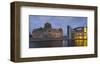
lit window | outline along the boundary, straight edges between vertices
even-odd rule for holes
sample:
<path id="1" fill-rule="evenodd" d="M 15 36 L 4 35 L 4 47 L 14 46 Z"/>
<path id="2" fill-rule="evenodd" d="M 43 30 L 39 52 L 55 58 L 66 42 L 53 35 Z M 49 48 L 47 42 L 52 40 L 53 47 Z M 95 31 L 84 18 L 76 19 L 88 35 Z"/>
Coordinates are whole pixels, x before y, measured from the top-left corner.
<path id="1" fill-rule="evenodd" d="M 87 36 L 84 35 L 84 39 L 87 39 Z"/>
<path id="2" fill-rule="evenodd" d="M 82 36 L 78 36 L 80 40 L 81 38 L 82 40 Z"/>
<path id="3" fill-rule="evenodd" d="M 87 28 L 84 28 L 84 32 L 87 32 Z"/>

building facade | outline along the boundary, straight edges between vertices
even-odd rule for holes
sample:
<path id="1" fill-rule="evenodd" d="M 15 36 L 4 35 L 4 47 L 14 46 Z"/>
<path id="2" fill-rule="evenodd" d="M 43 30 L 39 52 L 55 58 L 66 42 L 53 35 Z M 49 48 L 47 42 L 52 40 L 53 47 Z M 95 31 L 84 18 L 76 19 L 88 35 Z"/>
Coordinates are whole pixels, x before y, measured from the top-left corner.
<path id="1" fill-rule="evenodd" d="M 36 48 L 43 47 L 62 47 L 63 45 L 63 30 L 60 28 L 52 28 L 51 24 L 49 23 L 45 23 L 44 27 L 42 29 L 41 27 L 36 29 L 33 29 L 32 34 L 32 39 L 31 40 L 33 41 L 30 41 L 32 45 L 31 45 L 30 49 L 32 47 L 38 47 Z"/>
<path id="2" fill-rule="evenodd" d="M 60 28 L 52 28 L 52 25 L 51 24 L 47 22 L 46 24 L 45 22 L 43 29 L 42 27 L 35 29 L 33 29 L 32 34 L 32 39 L 30 41 L 32 45 L 30 46 L 34 47 L 38 47 L 36 48 L 43 47 L 67 47 L 70 46 L 68 47 L 73 46 L 87 46 L 87 27 L 80 27 L 72 28 L 71 26 L 67 26 L 67 33 L 64 37 L 63 32 L 64 31 Z"/>
<path id="3" fill-rule="evenodd" d="M 72 36 L 73 36 L 74 45 L 77 46 L 87 46 L 87 27 L 79 27 L 75 28 Z"/>
<path id="4" fill-rule="evenodd" d="M 79 27 L 73 28 L 69 26 L 67 26 L 67 36 L 68 40 L 67 38 L 68 44 L 68 46 L 87 46 L 87 27 Z"/>
<path id="5" fill-rule="evenodd" d="M 38 28 L 33 30 L 32 33 L 32 38 L 35 39 L 44 39 L 42 38 L 51 39 L 58 39 L 63 37 L 63 30 L 61 28 L 57 29 L 52 28 L 51 24 L 49 23 L 45 23 L 44 28 Z"/>

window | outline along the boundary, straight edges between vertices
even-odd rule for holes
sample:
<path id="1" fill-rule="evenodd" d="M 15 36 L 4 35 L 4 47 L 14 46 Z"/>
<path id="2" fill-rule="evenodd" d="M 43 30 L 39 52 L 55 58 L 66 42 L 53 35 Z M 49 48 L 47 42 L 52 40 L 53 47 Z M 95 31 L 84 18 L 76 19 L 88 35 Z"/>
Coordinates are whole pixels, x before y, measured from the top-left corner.
<path id="1" fill-rule="evenodd" d="M 85 28 L 82 29 L 84 30 L 76 31 L 74 34 L 74 40 L 75 46 L 87 46 L 87 29 Z"/>

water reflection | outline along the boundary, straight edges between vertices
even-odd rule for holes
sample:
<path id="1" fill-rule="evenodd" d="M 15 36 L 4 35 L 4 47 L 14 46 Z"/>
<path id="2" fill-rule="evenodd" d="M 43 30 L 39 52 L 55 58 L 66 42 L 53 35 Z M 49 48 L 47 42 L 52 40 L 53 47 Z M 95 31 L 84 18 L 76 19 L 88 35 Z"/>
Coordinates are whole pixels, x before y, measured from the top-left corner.
<path id="1" fill-rule="evenodd" d="M 67 41 L 63 40 L 59 41 L 30 41 L 29 48 L 41 48 L 44 47 L 42 48 L 47 47 L 67 47 L 68 46 Z"/>

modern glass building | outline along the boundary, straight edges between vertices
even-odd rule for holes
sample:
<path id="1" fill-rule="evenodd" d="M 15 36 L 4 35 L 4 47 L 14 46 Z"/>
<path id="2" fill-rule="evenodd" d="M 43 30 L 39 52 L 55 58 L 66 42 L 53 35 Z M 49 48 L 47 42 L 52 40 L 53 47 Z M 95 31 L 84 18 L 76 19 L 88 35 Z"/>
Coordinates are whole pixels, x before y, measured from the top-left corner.
<path id="1" fill-rule="evenodd" d="M 77 46 L 87 46 L 87 27 L 78 27 L 72 30 L 74 30 L 72 37 L 73 36 L 74 45 Z"/>

